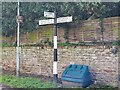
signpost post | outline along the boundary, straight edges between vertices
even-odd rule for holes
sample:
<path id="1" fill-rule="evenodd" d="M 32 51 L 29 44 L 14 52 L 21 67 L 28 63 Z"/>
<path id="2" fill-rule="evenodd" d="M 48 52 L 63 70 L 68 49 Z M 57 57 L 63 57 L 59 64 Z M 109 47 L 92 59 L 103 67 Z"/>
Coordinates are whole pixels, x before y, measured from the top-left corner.
<path id="1" fill-rule="evenodd" d="M 64 17 L 57 18 L 57 13 L 55 10 L 53 14 L 53 12 L 44 12 L 44 16 L 48 18 L 53 18 L 51 19 L 43 20 L 39 20 L 39 25 L 44 25 L 53 24 L 54 26 L 53 30 L 54 28 L 54 56 L 53 69 L 53 82 L 56 83 L 57 83 L 58 79 L 57 66 L 58 57 L 57 56 L 57 23 L 61 23 L 72 22 L 72 16 Z"/>

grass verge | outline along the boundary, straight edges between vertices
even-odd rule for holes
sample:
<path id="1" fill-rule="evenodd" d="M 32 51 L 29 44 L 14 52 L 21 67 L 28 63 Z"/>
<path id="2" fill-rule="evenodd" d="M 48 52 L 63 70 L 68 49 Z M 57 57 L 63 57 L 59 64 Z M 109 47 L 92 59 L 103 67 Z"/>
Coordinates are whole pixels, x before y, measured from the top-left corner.
<path id="1" fill-rule="evenodd" d="M 19 77 L 7 75 L 3 75 L 1 76 L 0 77 L 0 83 L 4 85 L 6 85 L 12 88 L 54 88 L 55 86 L 51 83 L 47 82 L 43 82 L 35 78 L 25 77 Z"/>

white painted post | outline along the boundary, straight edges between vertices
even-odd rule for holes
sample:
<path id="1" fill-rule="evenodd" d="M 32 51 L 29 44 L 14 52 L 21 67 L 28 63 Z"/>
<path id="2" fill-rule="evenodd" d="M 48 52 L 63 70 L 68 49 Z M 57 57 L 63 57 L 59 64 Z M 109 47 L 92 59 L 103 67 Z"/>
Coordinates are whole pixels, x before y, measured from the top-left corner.
<path id="1" fill-rule="evenodd" d="M 55 10 L 54 12 L 54 16 L 55 14 L 54 19 L 54 56 L 53 69 L 53 82 L 56 83 L 57 83 L 58 79 L 57 66 L 58 57 L 57 54 L 57 15 Z"/>
<path id="2" fill-rule="evenodd" d="M 18 26 L 17 29 L 17 41 L 16 54 L 16 75 L 18 78 L 19 74 L 19 65 L 20 59 L 19 46 L 19 33 L 20 23 L 18 19 L 17 21 Z M 20 16 L 19 7 L 19 0 L 18 1 L 18 5 L 17 16 L 19 17 Z"/>

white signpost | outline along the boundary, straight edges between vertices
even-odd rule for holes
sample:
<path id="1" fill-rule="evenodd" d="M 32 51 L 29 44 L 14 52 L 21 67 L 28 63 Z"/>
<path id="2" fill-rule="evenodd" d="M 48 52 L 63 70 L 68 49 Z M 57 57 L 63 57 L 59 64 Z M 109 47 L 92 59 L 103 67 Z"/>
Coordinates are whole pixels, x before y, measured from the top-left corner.
<path id="1" fill-rule="evenodd" d="M 57 15 L 55 10 L 53 14 L 53 12 L 44 12 L 44 17 L 50 18 L 54 18 L 53 19 L 41 20 L 39 20 L 39 25 L 44 25 L 53 24 L 54 26 L 54 56 L 53 69 L 53 82 L 57 83 L 58 79 L 57 66 L 58 57 L 57 56 L 57 23 L 61 23 L 72 22 L 72 16 L 62 17 L 57 18 Z"/>
<path id="2" fill-rule="evenodd" d="M 68 17 L 63 17 L 57 18 L 57 23 L 61 23 L 72 22 L 72 16 L 66 16 Z"/>
<path id="3" fill-rule="evenodd" d="M 57 23 L 61 23 L 72 22 L 72 16 L 67 16 L 69 17 L 63 17 L 57 18 Z M 39 25 L 43 25 L 54 24 L 54 19 L 49 19 L 45 20 L 39 20 Z"/>
<path id="4" fill-rule="evenodd" d="M 56 15 L 52 12 L 48 12 L 44 11 L 44 17 L 50 18 L 54 18 L 55 16 Z"/>
<path id="5" fill-rule="evenodd" d="M 39 20 L 39 25 L 43 25 L 54 24 L 54 19 L 49 19 L 45 20 Z"/>

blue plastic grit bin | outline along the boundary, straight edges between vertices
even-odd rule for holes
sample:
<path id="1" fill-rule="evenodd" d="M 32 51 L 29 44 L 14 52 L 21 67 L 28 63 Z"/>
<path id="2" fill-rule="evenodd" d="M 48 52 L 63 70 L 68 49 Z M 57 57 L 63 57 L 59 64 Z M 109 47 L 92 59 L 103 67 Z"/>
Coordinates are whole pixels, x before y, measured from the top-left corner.
<path id="1" fill-rule="evenodd" d="M 65 85 L 69 85 L 75 87 L 73 86 L 79 87 L 83 87 L 83 88 L 87 87 L 91 84 L 92 80 L 88 67 L 89 66 L 83 65 L 72 64 L 70 65 L 63 71 L 61 79 L 64 86 Z"/>

